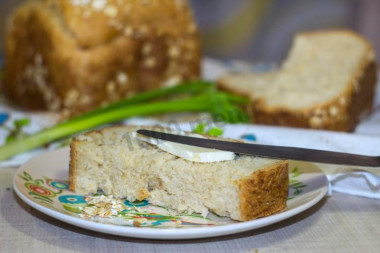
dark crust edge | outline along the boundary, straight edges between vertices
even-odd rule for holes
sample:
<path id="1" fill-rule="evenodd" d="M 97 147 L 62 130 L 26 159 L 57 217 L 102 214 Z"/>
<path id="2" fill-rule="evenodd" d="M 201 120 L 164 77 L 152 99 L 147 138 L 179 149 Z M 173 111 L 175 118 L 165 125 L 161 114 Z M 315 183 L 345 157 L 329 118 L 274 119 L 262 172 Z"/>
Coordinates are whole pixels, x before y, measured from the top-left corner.
<path id="1" fill-rule="evenodd" d="M 76 187 L 75 180 L 75 174 L 77 157 L 76 154 L 76 148 L 78 144 L 78 140 L 77 140 L 74 138 L 71 143 L 70 146 L 70 152 L 69 171 L 69 189 L 75 192 Z"/>
<path id="2" fill-rule="evenodd" d="M 373 96 L 377 77 L 376 76 L 376 64 L 371 61 L 363 70 L 362 74 L 358 79 L 357 89 L 353 83 L 352 83 L 346 88 L 342 94 L 335 99 L 324 104 L 308 109 L 296 111 L 287 110 L 284 108 L 269 109 L 263 105 L 262 101 L 256 101 L 252 106 L 253 119 L 254 123 L 274 125 L 321 129 L 348 132 L 353 131 L 359 120 L 362 113 L 364 114 L 370 112 L 373 104 Z M 329 109 L 333 107 L 337 108 L 338 112 L 337 115 L 328 115 Z M 319 118 L 322 122 L 318 125 L 313 125 L 311 119 L 314 117 Z M 328 116 L 320 115 L 318 112 L 325 111 Z M 340 99 L 344 99 L 346 103 L 342 104 Z"/>
<path id="3" fill-rule="evenodd" d="M 246 221 L 256 219 L 256 218 L 268 216 L 279 212 L 285 209 L 287 205 L 286 203 L 287 199 L 289 182 L 288 161 L 280 161 L 265 168 L 255 172 L 250 176 L 238 182 L 240 205 L 240 221 Z"/>

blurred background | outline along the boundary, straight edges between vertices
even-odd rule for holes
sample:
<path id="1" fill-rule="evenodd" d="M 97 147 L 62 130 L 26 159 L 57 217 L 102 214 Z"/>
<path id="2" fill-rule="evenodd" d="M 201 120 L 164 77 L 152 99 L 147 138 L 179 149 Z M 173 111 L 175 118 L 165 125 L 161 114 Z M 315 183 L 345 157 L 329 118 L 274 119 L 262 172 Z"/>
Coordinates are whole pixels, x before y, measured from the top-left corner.
<path id="1" fill-rule="evenodd" d="M 356 30 L 370 40 L 375 48 L 378 56 L 380 53 L 380 4 L 380 0 L 256 0 L 189 0 L 194 10 L 194 14 L 202 34 L 204 54 L 208 56 L 225 59 L 232 58 L 258 63 L 278 62 L 284 59 L 292 41 L 294 34 L 300 31 L 316 29 L 345 28 Z M 23 0 L 0 0 L 0 54 L 3 53 L 4 32 L 6 16 Z"/>
<path id="2" fill-rule="evenodd" d="M 296 32 L 315 29 L 346 28 L 355 30 L 367 37 L 376 49 L 377 55 L 380 55 L 380 0 L 274 0 L 191 0 L 196 18 L 201 29 L 204 49 L 207 55 L 224 58 L 234 58 L 257 62 L 277 62 L 284 59 Z"/>

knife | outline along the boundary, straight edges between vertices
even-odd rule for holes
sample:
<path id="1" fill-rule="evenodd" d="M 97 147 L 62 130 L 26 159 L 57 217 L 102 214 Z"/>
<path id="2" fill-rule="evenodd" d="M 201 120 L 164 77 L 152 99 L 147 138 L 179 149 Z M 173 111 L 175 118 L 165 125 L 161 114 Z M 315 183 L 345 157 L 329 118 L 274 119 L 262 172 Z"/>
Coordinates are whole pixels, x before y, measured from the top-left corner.
<path id="1" fill-rule="evenodd" d="M 187 136 L 173 134 L 162 132 L 140 129 L 136 133 L 146 136 L 167 141 L 189 145 L 232 152 L 241 154 L 258 156 L 281 159 L 287 159 L 305 161 L 324 163 L 361 166 L 372 167 L 380 167 L 380 156 L 369 156 L 338 152 L 320 150 L 303 148 L 267 145 L 235 142 L 211 139 L 205 139 Z"/>

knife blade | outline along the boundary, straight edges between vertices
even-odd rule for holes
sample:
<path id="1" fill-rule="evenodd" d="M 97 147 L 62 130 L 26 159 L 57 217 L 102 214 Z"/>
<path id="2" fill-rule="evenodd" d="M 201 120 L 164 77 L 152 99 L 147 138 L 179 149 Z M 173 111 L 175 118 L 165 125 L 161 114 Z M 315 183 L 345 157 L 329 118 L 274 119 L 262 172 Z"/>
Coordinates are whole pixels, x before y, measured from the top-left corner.
<path id="1" fill-rule="evenodd" d="M 370 156 L 338 152 L 304 148 L 281 146 L 234 142 L 230 141 L 210 139 L 205 139 L 162 132 L 140 129 L 136 133 L 146 136 L 162 140 L 195 146 L 232 152 L 241 154 L 280 159 L 285 159 L 333 164 L 350 165 L 370 167 L 380 167 L 380 156 Z"/>

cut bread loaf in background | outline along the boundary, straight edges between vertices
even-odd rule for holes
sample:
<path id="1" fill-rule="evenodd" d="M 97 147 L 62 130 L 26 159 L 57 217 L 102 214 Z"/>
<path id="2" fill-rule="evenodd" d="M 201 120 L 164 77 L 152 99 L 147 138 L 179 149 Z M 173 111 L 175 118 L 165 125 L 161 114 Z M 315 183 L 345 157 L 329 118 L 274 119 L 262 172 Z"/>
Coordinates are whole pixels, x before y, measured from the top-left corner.
<path id="1" fill-rule="evenodd" d="M 210 211 L 223 216 L 228 216 L 236 220 L 244 221 L 266 216 L 279 212 L 286 207 L 288 187 L 288 162 L 284 161 L 246 156 L 242 156 L 229 161 L 206 163 L 191 162 L 167 153 L 150 144 L 140 141 L 134 133 L 138 128 L 134 126 L 108 127 L 99 131 L 93 131 L 74 138 L 71 144 L 70 161 L 70 189 L 79 194 L 91 194 L 101 190 L 107 195 L 112 195 L 117 198 L 125 198 L 131 201 L 146 199 L 153 204 L 168 207 L 182 213 L 200 213 L 205 215 Z"/>
<path id="2" fill-rule="evenodd" d="M 91 0 L 35 0 L 22 4 L 11 16 L 8 23 L 6 38 L 4 79 L 3 92 L 9 100 L 26 109 L 66 110 L 75 113 L 86 111 L 136 93 L 168 85 L 174 85 L 182 81 L 199 78 L 200 66 L 200 40 L 191 10 L 186 1 L 166 0 L 145 1 L 141 0 L 109 0 L 105 1 Z"/>
<path id="3" fill-rule="evenodd" d="M 377 78 L 375 58 L 374 51 L 369 43 L 362 37 L 354 32 L 343 30 L 333 30 L 331 31 L 318 31 L 300 34 L 295 37 L 293 45 L 287 58 L 280 68 L 269 72 L 256 74 L 250 73 L 236 73 L 223 76 L 218 82 L 220 87 L 229 91 L 249 97 L 251 102 L 249 110 L 252 115 L 254 123 L 309 128 L 343 131 L 352 131 L 358 122 L 361 114 L 371 111 L 374 95 L 374 90 Z"/>

